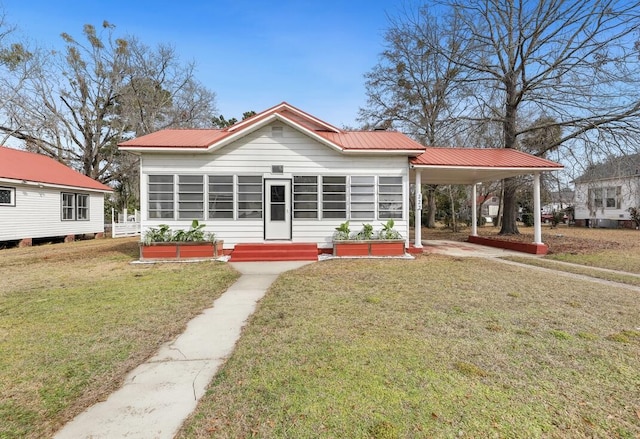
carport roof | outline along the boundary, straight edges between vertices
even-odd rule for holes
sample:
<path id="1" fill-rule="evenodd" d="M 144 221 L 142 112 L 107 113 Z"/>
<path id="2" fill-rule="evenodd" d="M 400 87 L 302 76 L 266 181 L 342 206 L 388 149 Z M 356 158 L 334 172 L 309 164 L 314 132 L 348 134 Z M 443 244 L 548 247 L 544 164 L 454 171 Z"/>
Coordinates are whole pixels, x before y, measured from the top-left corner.
<path id="1" fill-rule="evenodd" d="M 485 181 L 493 181 L 520 175 L 531 174 L 547 171 L 559 170 L 563 168 L 561 164 L 512 149 L 478 148 L 446 148 L 428 147 L 421 155 L 410 160 L 412 168 L 422 170 L 421 180 L 423 184 L 473 184 Z"/>

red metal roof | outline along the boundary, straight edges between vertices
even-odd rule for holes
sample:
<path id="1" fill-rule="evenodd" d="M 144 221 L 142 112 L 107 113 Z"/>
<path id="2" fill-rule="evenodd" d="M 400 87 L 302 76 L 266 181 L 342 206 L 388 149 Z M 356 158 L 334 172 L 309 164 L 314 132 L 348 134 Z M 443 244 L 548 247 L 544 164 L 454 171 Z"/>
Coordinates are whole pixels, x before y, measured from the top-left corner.
<path id="1" fill-rule="evenodd" d="M 119 146 L 124 147 L 149 147 L 166 148 L 170 147 L 181 148 L 207 148 L 216 142 L 229 135 L 228 131 L 216 129 L 166 129 L 120 143 Z"/>
<path id="2" fill-rule="evenodd" d="M 340 146 L 346 150 L 386 150 L 391 151 L 395 150 L 412 151 L 423 151 L 425 147 L 401 133 L 390 131 L 352 131 L 350 132 L 342 132 L 338 133 L 328 132 L 318 132 L 317 134 L 326 139 Z"/>
<path id="3" fill-rule="evenodd" d="M 32 182 L 88 189 L 105 192 L 111 192 L 112 188 L 96 181 L 80 173 L 49 157 L 39 154 L 14 149 L 5 147 L 0 147 L 0 178 L 2 178 Z"/>
<path id="4" fill-rule="evenodd" d="M 232 135 L 237 135 L 270 117 L 276 115 L 321 137 L 342 150 L 406 151 L 423 151 L 424 147 L 401 133 L 382 131 L 342 131 L 284 102 L 278 105 L 245 120 L 223 129 L 166 129 L 118 144 L 123 149 L 138 149 L 169 148 L 202 149 L 214 148 L 218 143 Z"/>
<path id="5" fill-rule="evenodd" d="M 412 166 L 421 167 L 436 167 L 440 166 L 453 167 L 470 167 L 477 168 L 481 167 L 492 168 L 526 168 L 561 169 L 563 166 L 555 162 L 512 149 L 500 148 L 501 149 L 463 148 L 449 148 L 427 147 L 423 153 L 417 157 L 411 159 Z"/>

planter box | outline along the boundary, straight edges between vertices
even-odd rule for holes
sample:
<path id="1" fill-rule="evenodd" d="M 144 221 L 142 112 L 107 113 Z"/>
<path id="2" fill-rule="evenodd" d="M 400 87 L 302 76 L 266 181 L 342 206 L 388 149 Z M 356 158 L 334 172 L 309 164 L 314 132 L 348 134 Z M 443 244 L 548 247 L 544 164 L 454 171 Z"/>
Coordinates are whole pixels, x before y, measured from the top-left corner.
<path id="1" fill-rule="evenodd" d="M 401 256 L 405 254 L 405 239 L 400 240 L 373 240 L 351 241 L 334 241 L 333 252 L 333 256 L 361 257 L 376 256 Z"/>
<path id="2" fill-rule="evenodd" d="M 147 244 L 140 243 L 140 260 L 172 260 L 195 259 L 211 259 L 223 255 L 223 240 L 211 242 L 163 242 Z"/>
<path id="3" fill-rule="evenodd" d="M 541 244 L 517 242 L 503 240 L 476 236 L 468 236 L 468 242 L 488 246 L 516 251 L 538 255 L 546 255 L 548 251 L 548 246 L 545 244 Z"/>

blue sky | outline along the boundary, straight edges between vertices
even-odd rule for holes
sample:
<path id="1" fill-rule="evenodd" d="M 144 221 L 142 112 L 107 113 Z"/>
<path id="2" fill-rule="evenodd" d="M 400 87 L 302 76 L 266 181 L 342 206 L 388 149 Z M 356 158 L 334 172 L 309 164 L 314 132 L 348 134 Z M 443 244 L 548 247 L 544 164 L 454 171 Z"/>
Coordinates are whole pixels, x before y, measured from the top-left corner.
<path id="1" fill-rule="evenodd" d="M 136 35 L 144 44 L 171 43 L 183 61 L 196 61 L 198 79 L 217 94 L 218 111 L 226 117 L 240 117 L 244 111 L 253 110 L 258 112 L 285 101 L 336 126 L 355 126 L 358 109 L 365 105 L 364 74 L 375 65 L 382 50 L 384 33 L 388 25 L 388 15 L 396 15 L 403 0 L 286 0 L 272 1 L 250 0 L 183 1 L 93 0 L 54 1 L 49 0 L 4 0 L 5 19 L 19 28 L 20 34 L 48 47 L 61 47 L 60 33 L 66 32 L 79 39 L 84 24 L 89 23 L 99 27 L 104 20 L 116 25 L 117 33 Z"/>

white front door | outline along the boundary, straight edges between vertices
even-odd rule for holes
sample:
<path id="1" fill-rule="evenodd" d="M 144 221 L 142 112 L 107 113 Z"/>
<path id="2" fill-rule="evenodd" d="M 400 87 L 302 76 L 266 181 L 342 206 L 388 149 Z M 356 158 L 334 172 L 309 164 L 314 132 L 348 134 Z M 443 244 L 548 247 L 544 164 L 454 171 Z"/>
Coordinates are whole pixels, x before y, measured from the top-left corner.
<path id="1" fill-rule="evenodd" d="M 291 240 L 291 180 L 277 179 L 267 179 L 265 182 L 265 213 L 264 240 Z"/>

